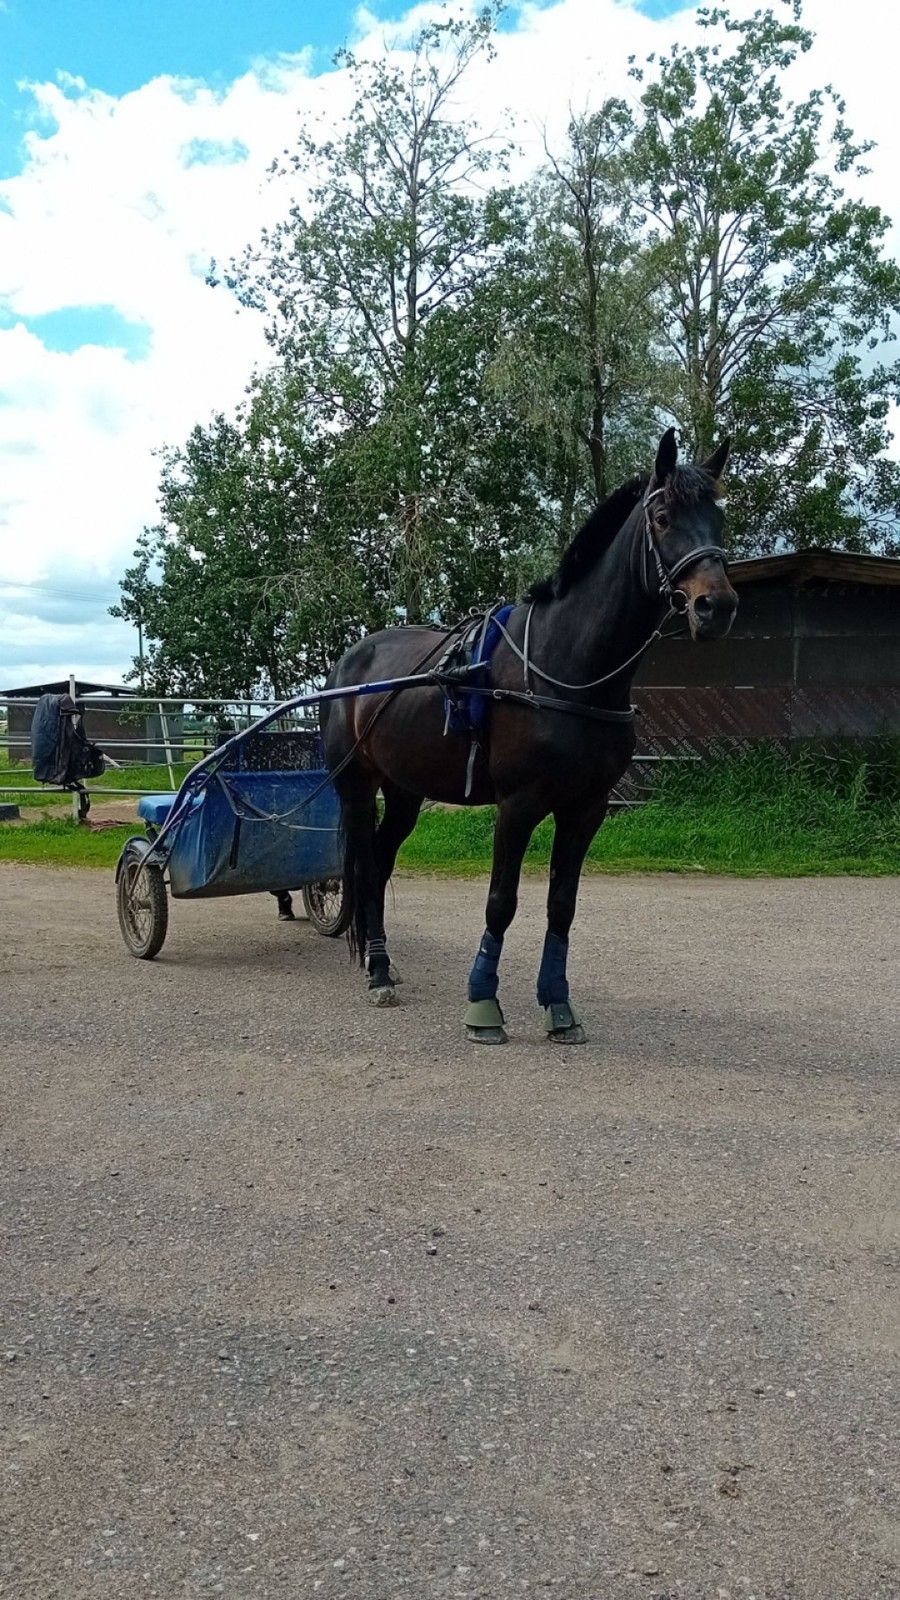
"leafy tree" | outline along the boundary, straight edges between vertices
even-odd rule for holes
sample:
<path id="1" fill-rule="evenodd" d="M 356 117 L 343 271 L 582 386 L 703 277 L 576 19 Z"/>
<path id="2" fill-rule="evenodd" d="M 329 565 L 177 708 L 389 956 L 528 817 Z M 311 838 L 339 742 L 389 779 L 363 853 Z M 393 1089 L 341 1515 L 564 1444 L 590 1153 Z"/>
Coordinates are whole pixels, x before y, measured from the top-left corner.
<path id="1" fill-rule="evenodd" d="M 154 683 L 216 694 L 264 683 L 277 691 L 322 673 L 354 636 L 400 618 L 455 617 L 515 589 L 531 574 L 530 553 L 550 516 L 526 427 L 486 380 L 504 319 L 499 269 L 517 221 L 515 195 L 489 186 L 502 163 L 450 110 L 450 99 L 471 60 L 490 47 L 491 18 L 486 12 L 473 23 L 441 22 L 425 27 L 407 64 L 341 59 L 357 92 L 343 135 L 322 143 L 303 133 L 298 152 L 279 170 L 309 196 L 231 270 L 227 280 L 243 302 L 266 311 L 278 369 L 254 386 L 248 403 L 232 423 L 221 417 L 163 458 L 160 525 L 146 533 L 125 581 L 118 613 L 144 622 Z"/>
<path id="2" fill-rule="evenodd" d="M 551 156 L 528 193 L 528 241 L 511 260 L 508 299 L 510 331 L 493 369 L 495 381 L 518 405 L 545 445 L 545 483 L 558 510 L 558 542 L 567 543 L 578 520 L 619 481 L 646 461 L 660 411 L 673 387 L 658 335 L 658 303 L 641 246 L 640 231 L 628 194 L 627 155 L 633 131 L 631 114 L 622 100 L 608 100 L 599 111 L 570 120 L 566 151 L 558 158 Z"/>
<path id="3" fill-rule="evenodd" d="M 267 688 L 279 694 L 320 676 L 353 637 L 396 620 L 448 620 L 520 590 L 610 485 L 645 463 L 661 417 L 676 417 L 699 452 L 726 430 L 735 435 L 729 527 L 740 553 L 821 542 L 851 548 L 900 548 L 900 466 L 886 455 L 888 406 L 900 387 L 900 367 L 882 352 L 900 305 L 900 269 L 884 258 L 885 215 L 850 195 L 865 157 L 831 88 L 791 101 L 784 75 L 811 41 L 794 0 L 786 12 L 736 20 L 719 8 L 700 12 L 701 42 L 632 70 L 642 89 L 635 112 L 618 98 L 571 122 L 565 150 L 519 190 L 509 185 L 505 151 L 453 111 L 456 94 L 473 60 L 490 51 L 494 14 L 427 22 L 409 53 L 375 61 L 340 56 L 354 99 L 341 133 L 321 140 L 306 129 L 296 151 L 273 169 L 300 197 L 224 277 L 241 301 L 264 312 L 276 362 L 232 420 L 220 416 L 163 456 L 159 523 L 143 535 L 115 612 L 143 625 L 152 688 L 217 697 Z"/>
<path id="4" fill-rule="evenodd" d="M 165 452 L 159 490 L 160 522 L 141 536 L 135 562 L 122 579 L 122 598 L 113 613 L 141 624 L 149 645 L 143 668 L 150 688 L 212 697 L 271 692 L 277 695 L 322 673 L 333 651 L 342 648 L 348 618 L 359 625 L 385 604 L 366 582 L 371 569 L 362 550 L 350 561 L 341 535 L 322 513 L 334 454 L 327 441 L 304 430 L 288 386 L 275 376 L 256 384 L 248 404 L 233 421 L 218 415 L 207 428 L 196 427 L 183 447 Z M 328 594 L 331 604 L 322 609 L 321 595 Z"/>
<path id="5" fill-rule="evenodd" d="M 651 259 L 663 299 L 662 332 L 681 373 L 681 416 L 699 453 L 726 429 L 735 435 L 731 528 L 744 551 L 823 542 L 858 549 L 889 537 L 900 509 L 900 467 L 886 458 L 888 408 L 900 382 L 900 365 L 877 358 L 900 306 L 900 270 L 881 253 L 888 220 L 879 209 L 848 196 L 841 186 L 862 174 L 867 145 L 856 140 L 844 120 L 844 104 L 831 88 L 812 91 L 802 102 L 787 98 L 782 76 L 813 39 L 800 22 L 800 0 L 793 0 L 789 20 L 764 10 L 742 20 L 716 8 L 698 13 L 706 38 L 692 49 L 675 45 L 649 78 L 641 66 L 631 70 L 642 87 L 640 121 L 631 153 L 630 173 L 646 217 Z"/>
<path id="6" fill-rule="evenodd" d="M 504 155 L 452 111 L 452 99 L 472 60 L 490 50 L 493 15 L 486 10 L 473 21 L 446 19 L 425 25 L 408 60 L 359 60 L 347 51 L 339 56 L 356 93 L 343 135 L 322 141 L 304 132 L 297 152 L 277 170 L 309 195 L 232 270 L 228 281 L 244 302 L 267 311 L 270 339 L 294 384 L 299 403 L 321 426 L 338 432 L 351 498 L 344 511 L 372 543 L 397 615 L 416 622 L 503 592 L 512 554 L 529 537 L 521 519 L 540 517 L 538 496 L 529 491 L 519 428 L 509 429 L 498 398 L 486 392 L 485 376 L 496 336 L 498 305 L 491 289 L 517 222 L 514 196 L 491 182 L 503 173 Z"/>

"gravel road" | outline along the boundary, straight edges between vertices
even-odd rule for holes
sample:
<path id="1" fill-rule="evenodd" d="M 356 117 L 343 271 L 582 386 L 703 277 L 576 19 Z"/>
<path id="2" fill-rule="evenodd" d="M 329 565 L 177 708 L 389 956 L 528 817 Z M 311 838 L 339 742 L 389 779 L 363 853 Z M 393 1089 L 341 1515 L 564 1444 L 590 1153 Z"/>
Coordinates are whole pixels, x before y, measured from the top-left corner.
<path id="1" fill-rule="evenodd" d="M 459 1028 L 464 977 L 481 927 L 484 884 L 405 879 L 395 884 L 392 953 L 405 978 L 397 1010 L 373 1012 L 342 945 L 319 939 L 304 922 L 280 926 L 263 898 L 173 905 L 168 942 L 155 964 L 136 963 L 121 947 L 108 874 L 0 867 L 3 1267 L 0 1403 L 3 1469 L 0 1595 L 45 1600 L 158 1600 L 223 1595 L 232 1600 L 508 1600 L 895 1600 L 900 1593 L 900 1522 L 890 1480 L 898 1451 L 897 881 L 747 881 L 654 877 L 587 880 L 573 937 L 572 990 L 591 1032 L 587 1047 L 565 1052 L 543 1042 L 533 998 L 545 886 L 528 880 L 506 951 L 503 999 L 514 1040 L 503 1050 L 467 1046 Z"/>

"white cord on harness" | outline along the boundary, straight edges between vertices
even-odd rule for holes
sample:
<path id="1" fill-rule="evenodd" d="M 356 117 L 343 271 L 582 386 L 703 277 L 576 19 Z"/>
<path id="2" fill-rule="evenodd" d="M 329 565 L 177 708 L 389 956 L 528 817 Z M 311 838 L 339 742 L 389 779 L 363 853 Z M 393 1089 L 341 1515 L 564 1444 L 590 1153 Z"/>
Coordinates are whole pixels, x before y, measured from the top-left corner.
<path id="1" fill-rule="evenodd" d="M 505 625 L 498 621 L 497 625 L 506 642 L 523 665 L 526 689 L 530 692 L 529 675 L 533 674 L 545 682 L 559 688 L 573 690 L 585 690 L 603 685 L 619 675 L 650 648 L 652 644 L 662 637 L 662 629 L 671 617 L 681 614 L 672 606 L 645 642 L 629 657 L 610 672 L 597 679 L 581 683 L 572 683 L 557 679 L 536 666 L 530 658 L 529 648 L 531 619 L 535 604 L 532 600 L 526 618 L 524 640 L 524 649 L 520 649 L 510 635 Z"/>

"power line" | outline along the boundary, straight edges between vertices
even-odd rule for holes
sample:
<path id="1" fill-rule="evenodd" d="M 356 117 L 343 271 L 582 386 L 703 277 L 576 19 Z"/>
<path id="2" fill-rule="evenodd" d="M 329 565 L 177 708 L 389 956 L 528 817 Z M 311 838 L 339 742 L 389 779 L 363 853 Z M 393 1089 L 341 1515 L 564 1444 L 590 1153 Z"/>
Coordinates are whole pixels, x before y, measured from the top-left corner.
<path id="1" fill-rule="evenodd" d="M 0 579 L 0 590 L 11 591 L 39 592 L 53 597 L 89 600 L 103 604 L 119 598 L 119 594 L 110 590 L 105 592 L 78 590 L 65 585 L 57 585 L 32 582 L 22 582 Z"/>

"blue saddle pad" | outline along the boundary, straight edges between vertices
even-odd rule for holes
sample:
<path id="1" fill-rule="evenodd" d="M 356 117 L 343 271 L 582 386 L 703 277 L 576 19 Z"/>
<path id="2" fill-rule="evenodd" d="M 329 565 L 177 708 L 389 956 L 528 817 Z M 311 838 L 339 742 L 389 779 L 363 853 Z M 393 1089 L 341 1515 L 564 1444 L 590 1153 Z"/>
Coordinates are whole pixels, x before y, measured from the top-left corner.
<path id="1" fill-rule="evenodd" d="M 465 643 L 470 646 L 466 661 L 471 664 L 481 664 L 485 669 L 482 674 L 470 674 L 465 682 L 488 685 L 491 658 L 502 637 L 501 626 L 506 624 L 514 608 L 512 603 L 499 609 L 490 619 L 486 629 L 480 620 Z M 445 695 L 446 719 L 446 730 L 451 732 L 474 733 L 480 730 L 486 722 L 490 703 L 487 694 L 465 693 L 455 697 L 451 691 Z"/>

